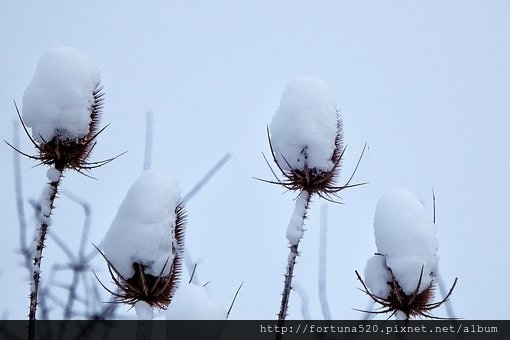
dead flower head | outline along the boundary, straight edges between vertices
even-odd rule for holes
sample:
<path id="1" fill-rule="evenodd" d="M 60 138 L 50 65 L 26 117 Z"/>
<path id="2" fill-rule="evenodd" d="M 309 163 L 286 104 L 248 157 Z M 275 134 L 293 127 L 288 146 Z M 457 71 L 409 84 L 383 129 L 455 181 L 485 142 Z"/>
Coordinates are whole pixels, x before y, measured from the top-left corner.
<path id="1" fill-rule="evenodd" d="M 363 287 L 362 291 L 366 294 L 376 303 L 380 305 L 380 309 L 376 311 L 372 311 L 358 310 L 367 313 L 378 314 L 391 313 L 390 317 L 399 312 L 403 314 L 408 320 L 414 317 L 424 317 L 434 319 L 444 319 L 444 318 L 433 316 L 430 312 L 439 307 L 449 299 L 457 283 L 456 277 L 447 295 L 441 301 L 433 302 L 435 283 L 434 281 L 435 275 L 431 273 L 432 279 L 429 285 L 420 291 L 422 280 L 424 274 L 422 266 L 417 286 L 411 294 L 407 294 L 401 287 L 389 268 L 386 268 L 390 274 L 390 278 L 387 283 L 388 292 L 387 296 L 379 296 L 371 292 L 358 272 L 355 272 Z M 375 255 L 383 256 L 380 253 Z"/>
<path id="2" fill-rule="evenodd" d="M 76 170 L 80 172 L 104 165 L 114 158 L 97 162 L 89 162 L 88 158 L 96 144 L 96 138 L 105 128 L 99 129 L 100 119 L 102 112 L 104 95 L 100 81 L 99 69 L 85 56 L 81 52 L 68 47 L 58 47 L 49 50 L 40 60 L 31 82 L 26 89 L 23 98 L 23 116 L 14 102 L 17 113 L 25 132 L 37 151 L 37 155 L 29 155 L 18 150 L 8 143 L 12 147 L 23 155 L 36 160 L 45 165 L 51 166 L 61 172 L 68 169 Z M 33 130 L 29 133 L 28 128 Z"/>
<path id="3" fill-rule="evenodd" d="M 117 291 L 113 291 L 106 287 L 99 279 L 95 273 L 94 274 L 100 283 L 114 298 L 113 302 L 128 304 L 133 306 L 139 301 L 144 301 L 152 307 L 162 309 L 166 309 L 170 303 L 177 287 L 180 278 L 182 266 L 182 260 L 184 245 L 184 229 L 186 218 L 185 209 L 179 204 L 175 210 L 176 219 L 173 238 L 176 242 L 175 246 L 161 270 L 158 277 L 145 272 L 148 265 L 138 262 L 133 262 L 132 267 L 135 273 L 129 278 L 124 277 L 97 247 L 96 248 L 107 262 L 108 268 L 112 281 L 117 286 Z M 164 274 L 169 265 L 170 270 L 168 274 Z"/>

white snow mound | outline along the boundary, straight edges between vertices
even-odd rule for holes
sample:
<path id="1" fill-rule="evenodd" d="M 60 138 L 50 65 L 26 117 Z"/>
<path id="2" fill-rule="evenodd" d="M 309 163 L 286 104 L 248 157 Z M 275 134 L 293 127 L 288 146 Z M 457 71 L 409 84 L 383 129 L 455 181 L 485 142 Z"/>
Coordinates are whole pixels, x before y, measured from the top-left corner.
<path id="1" fill-rule="evenodd" d="M 364 273 L 365 279 L 365 283 L 371 294 L 384 299 L 388 297 L 390 291 L 390 287 L 387 283 L 392 281 L 391 273 L 386 265 L 385 258 L 380 255 L 375 255 L 370 257 L 367 263 Z"/>
<path id="2" fill-rule="evenodd" d="M 69 47 L 59 47 L 48 50 L 41 58 L 32 80 L 24 92 L 22 111 L 23 119 L 26 125 L 32 128 L 32 137 L 39 142 L 48 141 L 57 136 L 61 139 L 68 139 L 72 140 L 81 138 L 87 135 L 89 130 L 91 107 L 94 103 L 93 92 L 100 83 L 100 76 L 98 68 L 81 52 Z"/>
<path id="3" fill-rule="evenodd" d="M 167 320 L 226 320 L 227 312 L 222 306 L 213 301 L 207 292 L 205 287 L 190 283 L 192 284 L 181 284 L 177 289 L 167 310 L 166 315 Z"/>
<path id="4" fill-rule="evenodd" d="M 338 133 L 338 116 L 335 99 L 327 84 L 320 79 L 307 76 L 301 76 L 289 82 L 282 95 L 279 107 L 276 111 L 270 124 L 270 133 L 273 150 L 279 166 L 284 170 L 299 169 L 303 170 L 306 162 L 307 168 L 327 171 L 331 170 L 334 164 L 331 160 L 335 147 L 336 137 Z"/>
<path id="5" fill-rule="evenodd" d="M 180 201 L 180 192 L 177 182 L 164 173 L 151 170 L 146 170 L 133 184 L 128 191 L 110 227 L 101 244 L 106 257 L 126 280 L 134 275 L 132 263 L 137 262 L 147 266 L 145 273 L 158 276 L 164 267 L 163 275 L 168 275 L 173 258 L 179 250 L 174 233 L 176 215 L 175 210 Z"/>

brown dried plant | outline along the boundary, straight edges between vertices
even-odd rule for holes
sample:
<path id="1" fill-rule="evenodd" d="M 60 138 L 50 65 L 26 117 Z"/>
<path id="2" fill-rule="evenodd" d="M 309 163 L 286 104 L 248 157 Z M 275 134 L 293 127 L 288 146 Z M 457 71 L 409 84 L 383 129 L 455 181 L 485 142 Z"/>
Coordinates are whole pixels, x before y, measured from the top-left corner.
<path id="1" fill-rule="evenodd" d="M 342 143 L 343 137 L 341 131 L 341 121 L 338 119 L 338 132 L 335 141 L 335 148 L 331 156 L 333 167 L 327 171 L 315 168 L 309 168 L 307 163 L 308 155 L 308 145 L 303 146 L 301 153 L 305 161 L 302 168 L 293 168 L 286 159 L 284 155 L 280 155 L 290 170 L 285 170 L 283 166 L 278 162 L 271 140 L 269 128 L 267 128 L 267 136 L 273 160 L 284 177 L 282 182 L 273 170 L 266 157 L 264 156 L 266 162 L 277 181 L 272 181 L 256 178 L 265 182 L 282 186 L 288 190 L 295 191 L 306 191 L 311 195 L 316 194 L 320 197 L 332 202 L 338 203 L 333 198 L 339 191 L 349 188 L 367 184 L 366 182 L 362 183 L 350 184 L 358 168 L 366 148 L 365 144 L 353 172 L 347 182 L 340 187 L 335 184 L 340 170 L 341 162 L 347 147 L 342 147 Z"/>
<path id="2" fill-rule="evenodd" d="M 15 101 L 14 103 L 18 117 L 26 134 L 38 152 L 38 155 L 31 155 L 21 151 L 6 141 L 9 146 L 21 154 L 27 157 L 38 161 L 40 165 L 45 165 L 52 166 L 61 172 L 67 169 L 75 170 L 83 174 L 83 170 L 90 170 L 106 164 L 110 162 L 119 156 L 96 162 L 88 162 L 87 160 L 96 144 L 96 137 L 105 130 L 109 125 L 99 129 L 100 118 L 104 103 L 104 94 L 102 86 L 98 84 L 93 92 L 93 102 L 89 108 L 90 114 L 90 120 L 88 133 L 83 137 L 75 139 L 70 139 L 64 136 L 58 130 L 52 140 L 46 141 L 42 136 L 38 136 L 39 142 L 29 133 L 28 129 L 23 120 L 20 112 Z"/>

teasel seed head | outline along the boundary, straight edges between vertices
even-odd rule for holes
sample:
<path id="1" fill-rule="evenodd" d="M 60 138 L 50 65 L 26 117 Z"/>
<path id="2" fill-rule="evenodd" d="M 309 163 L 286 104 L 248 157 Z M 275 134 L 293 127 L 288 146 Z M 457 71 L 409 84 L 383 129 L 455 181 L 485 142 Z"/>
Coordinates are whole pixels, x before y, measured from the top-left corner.
<path id="1" fill-rule="evenodd" d="M 38 161 L 42 164 L 51 166 L 60 171 L 70 169 L 80 171 L 91 169 L 107 163 L 113 159 L 97 162 L 88 162 L 88 158 L 96 144 L 96 138 L 104 129 L 99 129 L 104 100 L 104 95 L 100 79 L 99 71 L 93 63 L 79 51 L 68 47 L 57 47 L 49 50 L 40 60 L 31 82 L 24 92 L 22 114 L 15 103 L 18 115 L 25 131 L 39 153 L 35 155 L 22 154 Z M 32 133 L 28 133 L 28 128 L 32 128 Z"/>
<path id="2" fill-rule="evenodd" d="M 343 186 L 336 185 L 345 149 L 343 142 L 343 125 L 335 99 L 327 84 L 316 78 L 304 76 L 293 79 L 284 91 L 278 108 L 267 130 L 267 135 L 272 157 L 284 179 L 279 180 L 277 175 L 272 171 L 277 181 L 263 181 L 284 186 L 287 190 L 306 191 L 329 200 L 337 193 L 343 189 L 361 184 L 350 185 L 350 180 Z"/>
<path id="3" fill-rule="evenodd" d="M 139 301 L 143 301 L 153 308 L 166 309 L 170 303 L 180 280 L 182 270 L 182 266 L 184 243 L 184 227 L 186 218 L 184 207 L 178 206 L 176 210 L 176 219 L 174 233 L 174 237 L 177 246 L 174 250 L 173 256 L 169 256 L 167 261 L 162 268 L 160 273 L 156 276 L 147 272 L 147 265 L 141 261 L 132 263 L 132 267 L 134 274 L 128 278 L 124 277 L 106 257 L 104 253 L 98 250 L 106 261 L 111 278 L 117 289 L 115 293 L 102 284 L 104 288 L 112 294 L 114 298 L 114 302 L 126 304 L 134 306 Z M 164 272 L 169 268 L 168 274 Z"/>
<path id="4" fill-rule="evenodd" d="M 148 169 L 140 177 L 130 188 L 115 218 L 102 243 L 103 250 L 102 255 L 106 261 L 113 283 L 118 287 L 116 292 L 105 287 L 113 296 L 115 302 L 133 305 L 142 300 L 154 308 L 166 309 L 170 303 L 181 276 L 182 262 L 184 247 L 184 234 L 186 218 L 185 210 L 180 200 L 180 192 L 175 181 L 163 174 Z"/>
<path id="5" fill-rule="evenodd" d="M 376 254 L 371 260 L 375 257 L 380 257 L 382 261 L 369 261 L 365 273 L 365 282 L 356 270 L 357 277 L 363 287 L 362 291 L 366 294 L 376 303 L 381 307 L 376 311 L 362 311 L 364 312 L 376 314 L 390 313 L 390 317 L 398 313 L 402 313 L 408 320 L 417 317 L 424 317 L 434 319 L 442 319 L 444 318 L 433 316 L 430 312 L 439 307 L 449 299 L 457 283 L 457 277 L 454 281 L 448 293 L 441 301 L 433 302 L 435 286 L 435 273 L 430 273 L 431 280 L 426 287 L 422 287 L 422 279 L 424 274 L 422 265 L 418 282 L 413 292 L 409 293 L 404 290 L 394 276 L 390 268 L 386 267 L 384 256 L 380 254 Z M 385 271 L 389 281 L 381 282 L 374 282 L 372 270 L 378 272 Z M 381 287 L 382 283 L 386 287 Z"/>

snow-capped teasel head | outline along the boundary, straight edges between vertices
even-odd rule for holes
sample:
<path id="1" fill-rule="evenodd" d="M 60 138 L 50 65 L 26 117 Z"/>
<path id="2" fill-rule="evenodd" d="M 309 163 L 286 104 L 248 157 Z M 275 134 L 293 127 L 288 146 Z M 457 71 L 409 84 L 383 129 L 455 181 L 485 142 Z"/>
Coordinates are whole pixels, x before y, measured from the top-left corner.
<path id="1" fill-rule="evenodd" d="M 84 55 L 80 51 L 67 47 L 57 47 L 49 50 L 41 57 L 31 83 L 26 89 L 23 98 L 23 118 L 26 125 L 32 128 L 32 137 L 39 142 L 48 141 L 55 137 L 72 140 L 82 138 L 88 134 L 91 120 L 90 113 L 90 108 L 95 102 L 93 93 L 100 84 L 100 76 L 98 68 Z"/>
<path id="2" fill-rule="evenodd" d="M 273 158 L 286 179 L 282 184 L 292 190 L 305 190 L 311 193 L 332 193 L 333 186 L 339 169 L 343 148 L 343 136 L 341 119 L 337 110 L 335 98 L 328 85 L 320 79 L 307 76 L 302 76 L 291 80 L 283 92 L 279 106 L 274 115 L 269 127 L 268 135 Z"/>
<path id="3" fill-rule="evenodd" d="M 439 258 L 437 254 L 438 248 L 435 223 L 430 219 L 422 203 L 410 192 L 404 188 L 392 188 L 381 197 L 377 205 L 374 218 L 374 231 L 378 253 L 369 259 L 365 271 L 365 280 L 361 279 L 360 274 L 356 273 L 367 294 L 376 302 L 383 306 L 383 310 L 376 313 L 392 312 L 392 315 L 403 315 L 408 319 L 415 316 L 422 316 L 434 318 L 429 312 L 438 307 L 447 300 L 452 293 L 456 283 L 456 278 L 447 296 L 440 302 L 432 302 Z"/>
<path id="4" fill-rule="evenodd" d="M 151 306 L 165 308 L 169 304 L 180 274 L 184 240 L 184 233 L 185 213 L 180 201 L 180 190 L 175 180 L 170 177 L 165 173 L 148 169 L 135 181 L 128 191 L 112 223 L 101 244 L 106 259 L 110 268 L 117 274 L 118 278 L 113 278 L 121 290 L 122 294 L 114 294 L 120 302 L 132 304 L 140 300 L 147 302 Z"/>
<path id="5" fill-rule="evenodd" d="M 57 47 L 49 50 L 41 57 L 31 82 L 24 91 L 22 111 L 22 122 L 32 130 L 31 140 L 40 153 L 33 157 L 48 165 L 54 165 L 56 169 L 62 171 L 68 168 L 75 169 L 81 169 L 89 167 L 86 160 L 95 144 L 101 112 L 103 105 L 103 96 L 99 70 L 92 61 L 78 50 L 68 47 Z"/>

